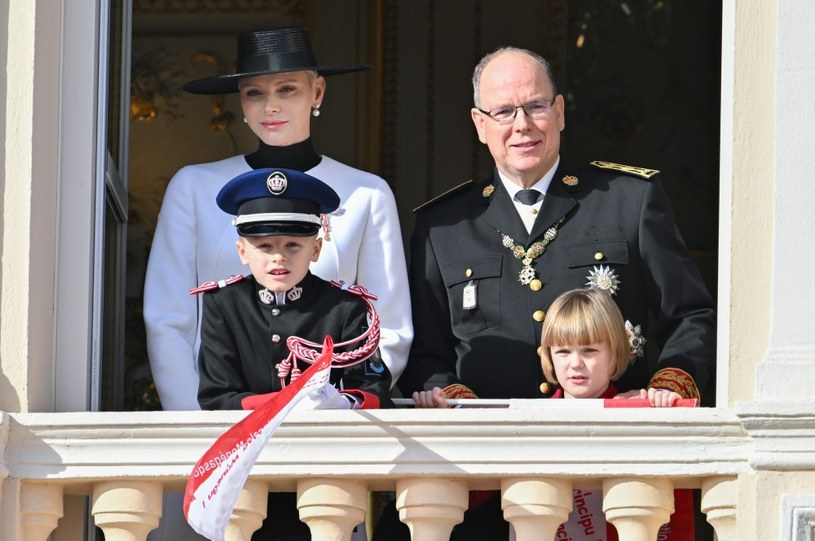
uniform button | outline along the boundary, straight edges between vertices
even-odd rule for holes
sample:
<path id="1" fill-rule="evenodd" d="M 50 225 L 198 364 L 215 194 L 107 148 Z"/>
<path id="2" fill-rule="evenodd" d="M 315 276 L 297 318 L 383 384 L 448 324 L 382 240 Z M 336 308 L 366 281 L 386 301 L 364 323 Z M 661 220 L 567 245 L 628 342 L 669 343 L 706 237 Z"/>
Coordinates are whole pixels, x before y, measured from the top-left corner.
<path id="1" fill-rule="evenodd" d="M 465 272 L 465 277 L 469 278 L 471 277 L 473 273 L 472 269 L 468 268 Z"/>
<path id="2" fill-rule="evenodd" d="M 531 208 L 531 214 L 536 215 L 538 212 L 538 210 L 533 208 L 532 210 Z"/>
<path id="3" fill-rule="evenodd" d="M 542 282 L 538 279 L 534 279 L 530 282 L 529 286 L 532 291 L 535 292 L 539 291 L 542 287 Z"/>
<path id="4" fill-rule="evenodd" d="M 277 317 L 279 316 L 281 312 L 279 308 L 274 308 L 271 313 L 273 317 Z"/>
<path id="5" fill-rule="evenodd" d="M 598 261 L 602 260 L 606 256 L 604 256 L 603 252 L 599 251 L 594 254 L 594 259 Z"/>
<path id="6" fill-rule="evenodd" d="M 541 322 L 544 320 L 545 316 L 545 312 L 542 310 L 537 310 L 532 314 L 533 319 L 537 322 Z"/>
<path id="7" fill-rule="evenodd" d="M 539 388 L 541 393 L 544 394 L 551 394 L 552 390 L 552 386 L 549 382 L 545 382 L 541 384 Z"/>
<path id="8" fill-rule="evenodd" d="M 272 342 L 275 343 L 279 343 L 281 339 L 280 335 L 274 334 L 272 336 Z"/>

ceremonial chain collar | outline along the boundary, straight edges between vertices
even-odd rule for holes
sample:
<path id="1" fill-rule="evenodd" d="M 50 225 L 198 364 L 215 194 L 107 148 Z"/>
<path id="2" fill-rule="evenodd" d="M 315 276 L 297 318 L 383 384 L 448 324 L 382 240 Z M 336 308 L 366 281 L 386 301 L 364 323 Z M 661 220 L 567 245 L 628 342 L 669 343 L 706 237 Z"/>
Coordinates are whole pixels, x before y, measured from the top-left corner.
<path id="1" fill-rule="evenodd" d="M 563 215 L 558 221 L 548 228 L 544 234 L 543 239 L 532 244 L 528 249 L 524 249 L 523 245 L 518 244 L 510 237 L 498 230 L 502 237 L 503 246 L 509 249 L 512 253 L 514 257 L 522 262 L 523 267 L 519 274 L 519 282 L 523 285 L 529 285 L 536 277 L 536 271 L 531 267 L 532 261 L 545 252 L 546 246 L 557 237 L 558 229 L 565 219 Z"/>

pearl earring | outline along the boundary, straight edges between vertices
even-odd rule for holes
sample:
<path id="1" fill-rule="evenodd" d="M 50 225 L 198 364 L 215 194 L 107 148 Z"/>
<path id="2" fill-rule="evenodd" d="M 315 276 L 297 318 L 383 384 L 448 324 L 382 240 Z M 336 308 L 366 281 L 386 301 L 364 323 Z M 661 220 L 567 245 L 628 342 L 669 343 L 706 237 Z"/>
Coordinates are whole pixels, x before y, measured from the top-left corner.
<path id="1" fill-rule="evenodd" d="M 318 105 L 313 108 L 312 114 L 314 117 L 318 117 L 320 116 L 320 112 L 319 105 Z"/>
<path id="2" fill-rule="evenodd" d="M 243 122 L 248 124 L 248 119 L 245 117 L 243 117 Z"/>

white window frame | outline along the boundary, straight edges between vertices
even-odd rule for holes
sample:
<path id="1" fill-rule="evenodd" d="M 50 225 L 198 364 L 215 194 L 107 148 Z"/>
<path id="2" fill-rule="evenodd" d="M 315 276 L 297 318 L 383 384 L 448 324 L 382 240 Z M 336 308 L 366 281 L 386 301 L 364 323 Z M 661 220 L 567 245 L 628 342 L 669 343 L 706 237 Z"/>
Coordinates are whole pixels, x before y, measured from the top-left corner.
<path id="1" fill-rule="evenodd" d="M 99 409 L 100 399 L 99 377 L 102 351 L 102 338 L 105 212 L 109 196 L 116 213 L 127 215 L 127 190 L 121 176 L 114 166 L 106 147 L 108 75 L 109 2 L 62 0 L 61 5 L 62 27 L 62 57 L 60 77 L 59 166 L 55 308 L 55 376 L 54 405 L 56 411 L 94 411 Z M 121 83 L 126 86 L 130 71 L 123 67 Z M 125 12 L 130 13 L 129 1 L 125 0 Z M 122 146 L 128 147 L 125 133 Z M 128 125 L 124 122 L 120 124 L 125 132 Z M 124 48 L 129 52 L 129 41 Z"/>

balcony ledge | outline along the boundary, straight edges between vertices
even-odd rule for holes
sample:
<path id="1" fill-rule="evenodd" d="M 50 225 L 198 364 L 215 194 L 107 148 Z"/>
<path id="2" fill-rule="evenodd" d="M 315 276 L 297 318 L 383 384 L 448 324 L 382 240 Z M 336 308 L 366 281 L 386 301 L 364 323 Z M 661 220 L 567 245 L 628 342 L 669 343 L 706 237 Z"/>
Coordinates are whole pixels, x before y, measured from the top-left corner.
<path id="1" fill-rule="evenodd" d="M 777 441 L 784 429 L 759 422 L 769 412 L 763 404 L 760 412 L 745 407 L 737 411 L 707 408 L 674 410 L 642 409 L 506 409 L 321 411 L 299 412 L 289 417 L 262 452 L 251 476 L 267 481 L 272 489 L 292 490 L 297 480 L 306 477 L 351 477 L 366 480 L 371 490 L 393 490 L 396 480 L 416 476 L 466 477 L 473 489 L 497 489 L 502 478 L 516 476 L 567 476 L 575 479 L 575 487 L 593 485 L 593 480 L 615 476 L 653 476 L 674 478 L 678 487 L 698 487 L 702 477 L 735 476 L 768 459 L 753 456 L 749 427 L 756 424 L 756 433 L 766 444 L 762 451 L 786 448 Z M 11 478 L 61 482 L 66 492 L 86 493 L 91 481 L 120 478 L 161 480 L 169 490 L 182 488 L 195 462 L 221 433 L 247 414 L 239 411 L 207 412 L 42 413 L 2 415 L 8 440 L 4 459 L 0 456 L 0 473 L 4 466 Z M 787 454 L 813 467 L 812 453 L 797 453 L 793 445 Z M 810 441 L 815 433 L 812 422 L 804 420 L 805 440 Z M 799 423 L 802 414 L 799 408 L 797 417 L 792 409 L 784 424 Z"/>

